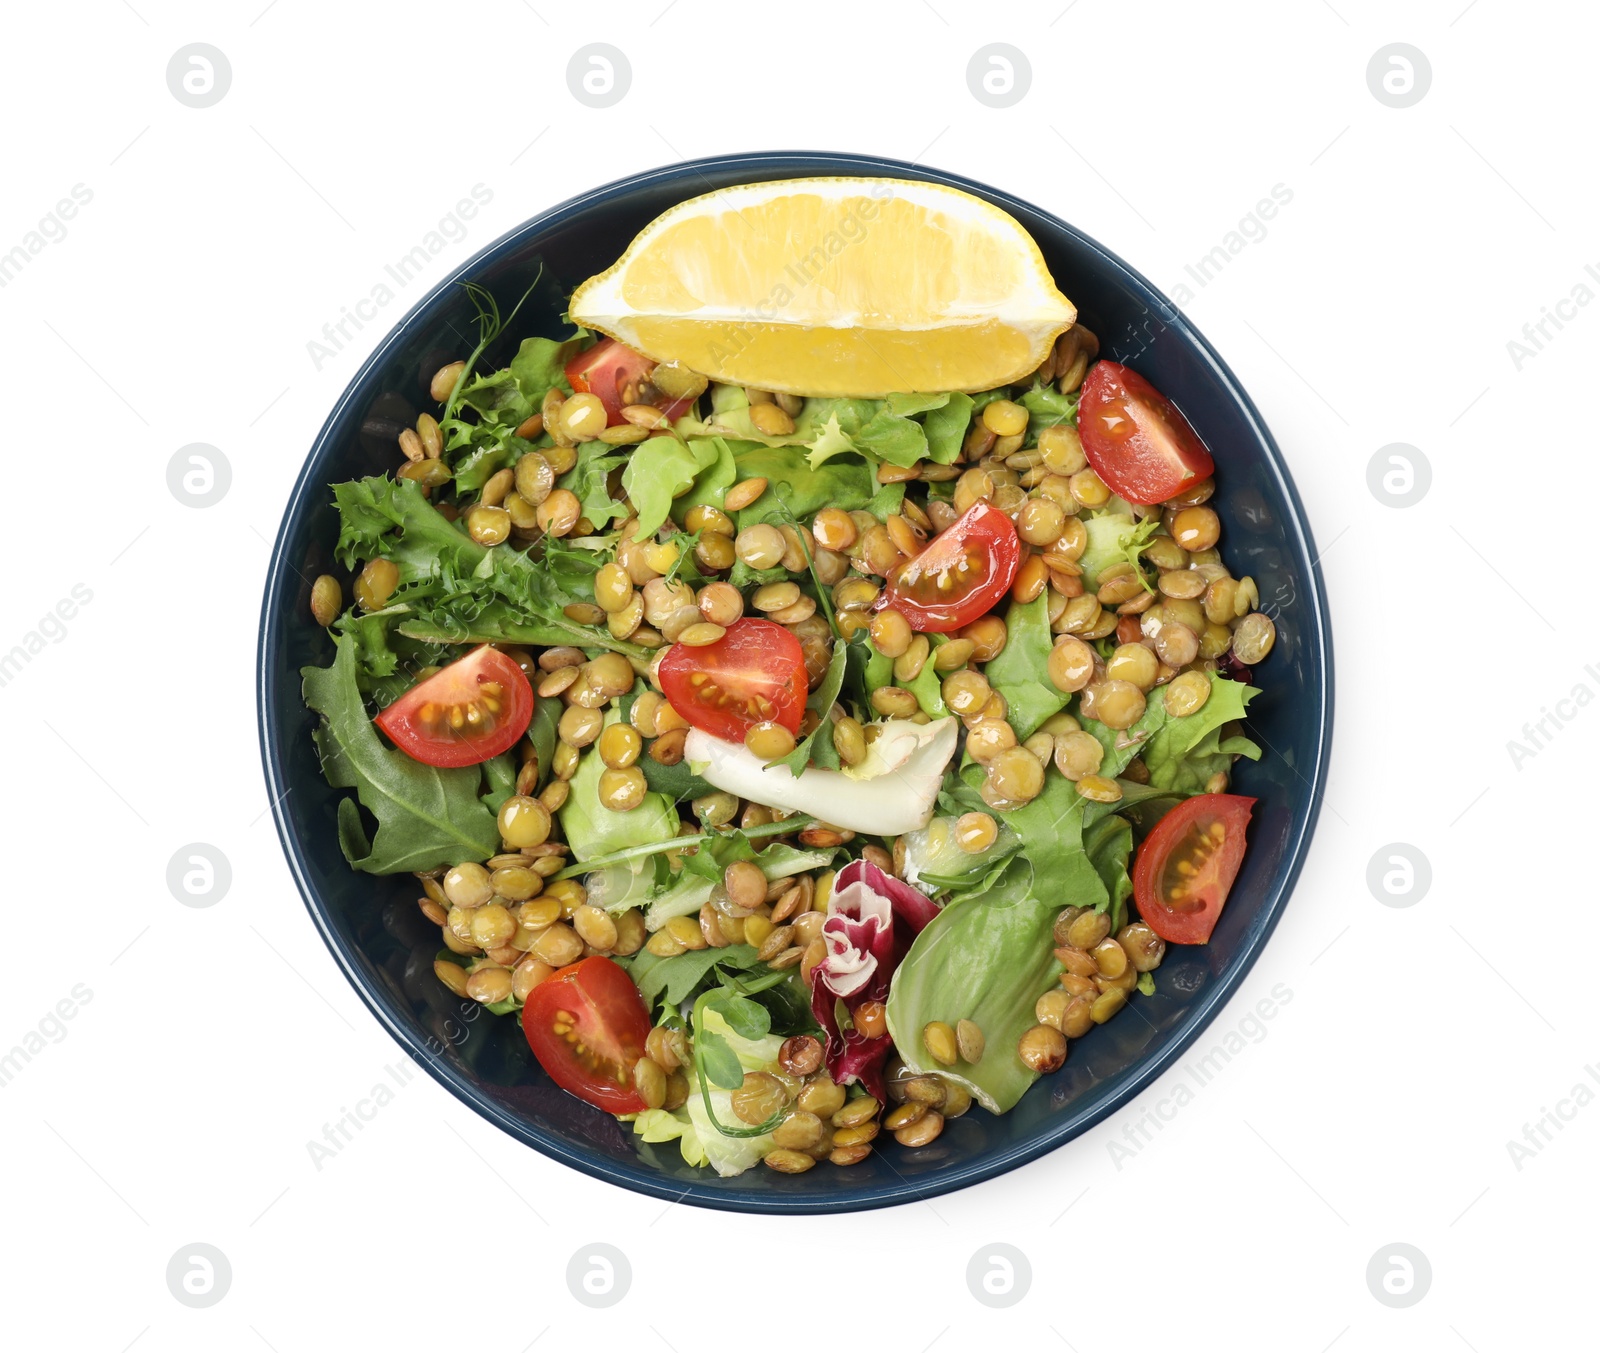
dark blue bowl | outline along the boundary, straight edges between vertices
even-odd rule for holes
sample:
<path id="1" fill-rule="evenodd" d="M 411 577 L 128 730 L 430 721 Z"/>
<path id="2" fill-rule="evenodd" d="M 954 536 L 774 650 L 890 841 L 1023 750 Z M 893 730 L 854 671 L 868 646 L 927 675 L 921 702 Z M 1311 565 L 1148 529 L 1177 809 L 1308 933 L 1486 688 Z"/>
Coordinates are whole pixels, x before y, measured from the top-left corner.
<path id="1" fill-rule="evenodd" d="M 834 1212 L 898 1204 L 962 1188 L 1033 1160 L 1106 1118 L 1171 1066 L 1220 1010 L 1267 942 L 1302 867 L 1321 800 L 1331 732 L 1333 677 L 1326 600 L 1305 514 L 1276 445 L 1246 393 L 1206 340 L 1148 282 L 1098 243 L 1024 201 L 961 178 L 894 161 L 819 152 L 726 156 L 662 168 L 596 190 L 525 223 L 475 256 L 403 318 L 354 379 L 322 428 L 289 501 L 269 568 L 262 616 L 258 697 L 264 766 L 280 837 L 312 918 L 349 979 L 384 1026 L 442 1085 L 518 1140 L 585 1173 L 656 1197 L 733 1210 L 781 1213 Z M 484 366 L 501 365 L 530 332 L 556 335 L 570 288 L 613 262 L 647 221 L 684 199 L 732 184 L 816 175 L 882 175 L 944 183 L 994 202 L 1031 230 L 1055 276 L 1108 356 L 1133 365 L 1179 405 L 1216 455 L 1225 556 L 1236 575 L 1252 574 L 1280 635 L 1251 709 L 1250 730 L 1267 751 L 1261 764 L 1239 763 L 1236 788 L 1260 799 L 1242 873 L 1210 945 L 1171 951 L 1154 995 L 1077 1043 L 1065 1068 L 1037 1084 L 1011 1113 L 998 1118 L 974 1107 L 927 1149 L 887 1150 L 848 1170 L 827 1166 L 793 1177 L 758 1168 L 731 1180 L 683 1165 L 675 1144 L 641 1145 L 623 1125 L 556 1089 L 531 1058 L 516 1020 L 494 1018 L 453 997 L 431 974 L 438 935 L 417 910 L 411 879 L 376 879 L 349 869 L 337 845 L 335 793 L 320 774 L 311 738 L 313 719 L 301 701 L 299 668 L 329 661 L 330 642 L 308 613 L 309 581 L 330 568 L 337 528 L 329 484 L 396 468 L 396 436 L 426 406 L 430 373 L 471 348 L 472 310 L 457 283 L 475 281 L 508 303 L 544 268 L 541 286 Z"/>

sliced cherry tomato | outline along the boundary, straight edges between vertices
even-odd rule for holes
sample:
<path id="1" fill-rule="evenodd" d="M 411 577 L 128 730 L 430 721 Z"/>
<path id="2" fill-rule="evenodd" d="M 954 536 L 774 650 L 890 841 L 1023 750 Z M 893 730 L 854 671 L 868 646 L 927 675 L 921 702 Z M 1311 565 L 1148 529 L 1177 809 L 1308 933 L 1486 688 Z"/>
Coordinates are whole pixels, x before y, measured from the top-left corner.
<path id="1" fill-rule="evenodd" d="M 699 648 L 675 643 L 663 658 L 658 669 L 662 690 L 672 707 L 693 726 L 718 738 L 741 743 L 748 729 L 761 722 L 776 722 L 798 735 L 807 697 L 808 684 L 801 643 L 789 629 L 768 620 L 745 618 L 734 622 L 719 641 Z"/>
<path id="2" fill-rule="evenodd" d="M 374 721 L 403 752 L 420 762 L 434 767 L 459 767 L 481 763 L 513 747 L 531 722 L 535 699 L 530 681 L 513 658 L 486 644 L 421 681 L 379 713 Z"/>
<path id="3" fill-rule="evenodd" d="M 596 394 L 606 409 L 609 426 L 625 422 L 620 411 L 628 405 L 653 405 L 675 420 L 684 414 L 694 402 L 690 399 L 671 399 L 657 390 L 649 378 L 657 363 L 613 339 L 605 338 L 575 358 L 565 366 L 565 376 L 575 392 Z"/>
<path id="4" fill-rule="evenodd" d="M 541 1066 L 560 1087 L 588 1103 L 613 1114 L 640 1112 L 649 1107 L 634 1087 L 633 1069 L 643 1054 L 651 1023 L 638 988 L 620 966 L 604 956 L 593 956 L 561 969 L 532 990 L 522 1010 L 524 1035 Z"/>
<path id="5" fill-rule="evenodd" d="M 1020 561 L 1021 545 L 1011 518 L 985 502 L 977 502 L 891 577 L 880 605 L 901 611 L 916 631 L 942 633 L 956 630 L 987 613 L 1010 589 Z"/>
<path id="6" fill-rule="evenodd" d="M 1239 868 L 1246 844 L 1245 833 L 1256 799 L 1226 794 L 1202 794 L 1189 798 L 1163 816 L 1139 848 L 1133 874 L 1135 899 L 1141 917 L 1162 939 L 1175 944 L 1202 944 L 1208 942 Z"/>
<path id="7" fill-rule="evenodd" d="M 1151 504 L 1165 501 L 1190 484 L 1213 474 L 1214 462 L 1205 445 L 1175 405 L 1138 374 L 1118 363 L 1103 360 L 1092 365 L 1083 384 L 1078 413 L 1078 429 L 1083 449 L 1092 468 L 1113 491 L 1132 504 Z"/>

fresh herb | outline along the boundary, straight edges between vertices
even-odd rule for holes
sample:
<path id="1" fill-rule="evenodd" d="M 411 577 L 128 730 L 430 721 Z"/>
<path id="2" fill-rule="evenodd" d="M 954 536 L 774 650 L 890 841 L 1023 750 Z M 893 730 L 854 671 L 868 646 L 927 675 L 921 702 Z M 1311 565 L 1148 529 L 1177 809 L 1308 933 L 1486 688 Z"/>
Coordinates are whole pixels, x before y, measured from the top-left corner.
<path id="1" fill-rule="evenodd" d="M 704 992 L 696 1001 L 691 1016 L 693 1061 L 706 1115 L 718 1133 L 730 1138 L 755 1138 L 769 1135 L 785 1116 L 787 1107 L 780 1107 L 769 1120 L 757 1126 L 728 1126 L 717 1119 L 710 1093 L 711 1085 L 731 1090 L 742 1086 L 744 1069 L 739 1057 L 727 1038 L 716 1026 L 719 1022 L 740 1039 L 753 1040 L 764 1037 L 770 1027 L 770 1016 L 764 1007 L 744 997 L 728 993 L 724 990 Z"/>
<path id="2" fill-rule="evenodd" d="M 491 291 L 474 283 L 463 283 L 463 287 L 476 309 L 479 334 L 479 341 L 467 359 L 452 388 L 440 420 L 441 424 L 453 418 L 464 388 L 481 355 L 499 336 L 511 322 L 538 285 L 543 273 L 542 265 L 533 281 L 506 316 L 502 317 L 497 300 Z"/>

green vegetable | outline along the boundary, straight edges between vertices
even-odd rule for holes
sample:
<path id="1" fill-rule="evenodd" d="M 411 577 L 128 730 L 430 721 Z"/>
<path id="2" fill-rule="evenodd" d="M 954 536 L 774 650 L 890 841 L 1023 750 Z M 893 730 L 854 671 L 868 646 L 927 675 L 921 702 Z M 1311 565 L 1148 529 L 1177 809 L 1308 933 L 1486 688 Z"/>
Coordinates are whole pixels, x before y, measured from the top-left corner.
<path id="1" fill-rule="evenodd" d="M 577 862 L 586 862 L 630 848 L 667 842 L 677 837 L 678 817 L 673 801 L 664 794 L 647 793 L 639 807 L 619 813 L 600 804 L 598 787 L 604 764 L 593 747 L 581 755 L 578 768 L 571 781 L 568 799 L 559 811 L 563 834 Z M 621 715 L 613 710 L 605 720 L 607 725 L 617 722 Z"/>
<path id="2" fill-rule="evenodd" d="M 945 408 L 952 399 L 966 398 L 958 394 L 942 393 L 924 393 L 902 394 L 891 394 L 883 401 L 889 412 L 895 415 L 910 417 L 920 413 Z"/>
<path id="3" fill-rule="evenodd" d="M 1258 761 L 1262 752 L 1252 740 L 1241 735 L 1223 739 L 1222 725 L 1246 717 L 1246 704 L 1257 694 L 1256 688 L 1211 673 L 1212 695 L 1196 714 L 1166 720 L 1147 742 L 1143 755 L 1153 787 L 1187 793 L 1200 793 L 1211 774 L 1228 770 L 1235 755 Z"/>
<path id="4" fill-rule="evenodd" d="M 497 814 L 504 802 L 514 794 L 517 775 L 517 763 L 508 751 L 491 758 L 481 766 L 488 788 L 481 798 L 486 807 Z"/>
<path id="5" fill-rule="evenodd" d="M 1023 841 L 1023 857 L 1032 865 L 1042 888 L 1052 897 L 1067 897 L 1073 905 L 1105 907 L 1105 888 L 1085 851 L 1083 833 L 1086 809 L 1090 802 L 1078 795 L 1075 785 L 1056 772 L 1047 771 L 1044 789 L 1036 799 L 1003 814 L 1003 820 Z M 982 781 L 982 767 L 970 767 L 963 773 L 974 782 Z M 1059 901 L 1057 907 L 1068 905 L 1069 901 Z"/>
<path id="6" fill-rule="evenodd" d="M 698 998 L 692 1017 L 694 1064 L 690 1097 L 686 1108 L 704 1146 L 709 1163 L 722 1175 L 738 1174 L 756 1164 L 771 1148 L 771 1130 L 781 1120 L 782 1110 L 768 1123 L 753 1127 L 744 1126 L 732 1112 L 730 1091 L 742 1082 L 743 1073 L 767 1069 L 775 1063 L 783 1039 L 769 1034 L 752 1036 L 738 1031 L 715 1003 L 718 993 L 707 993 Z"/>
<path id="7" fill-rule="evenodd" d="M 653 932 L 674 916 L 696 914 L 710 897 L 717 880 L 687 868 L 676 884 L 653 900 L 646 915 L 647 928 Z M 782 843 L 776 843 L 751 857 L 769 880 L 788 877 L 824 866 L 832 860 L 834 853 L 831 849 L 817 850 L 800 850 Z M 684 842 L 691 842 L 694 838 L 679 838 Z"/>
<path id="8" fill-rule="evenodd" d="M 710 455 L 688 492 L 674 501 L 673 516 L 681 521 L 691 507 L 705 505 L 723 508 L 726 492 L 738 482 L 740 476 L 733 449 L 736 444 L 720 436 L 708 438 L 688 438 L 690 447 L 698 462 L 705 453 L 701 446 L 710 447 Z"/>
<path id="9" fill-rule="evenodd" d="M 455 865 L 465 859 L 483 860 L 501 847 L 495 816 L 479 798 L 484 778 L 478 767 L 447 769 L 429 767 L 383 745 L 366 711 L 356 680 L 356 644 L 341 639 L 329 668 L 302 668 L 305 703 L 324 720 L 314 735 L 326 778 L 336 788 L 355 788 L 360 802 L 378 821 L 377 833 L 369 843 L 355 798 L 341 798 L 338 814 L 339 842 L 352 867 L 374 874 L 414 872 Z"/>
<path id="10" fill-rule="evenodd" d="M 509 313 L 502 317 L 496 297 L 487 289 L 472 283 L 463 283 L 463 289 L 475 307 L 479 334 L 478 342 L 466 360 L 448 397 L 440 420 L 441 426 L 453 421 L 463 393 L 482 354 L 500 335 L 512 321 L 543 278 L 543 266 Z"/>
<path id="11" fill-rule="evenodd" d="M 1048 660 L 1053 644 L 1048 611 L 1048 592 L 1027 603 L 1012 602 L 1006 615 L 1007 639 L 1001 653 L 987 664 L 984 671 L 991 685 L 1007 700 L 1007 718 L 1020 742 L 1032 734 L 1047 719 L 1061 710 L 1071 697 L 1057 689 L 1048 676 Z"/>
<path id="12" fill-rule="evenodd" d="M 1130 563 L 1138 570 L 1142 551 L 1160 526 L 1159 516 L 1137 521 L 1122 500 L 1113 500 L 1113 504 L 1100 513 L 1082 518 L 1087 534 L 1087 543 L 1079 562 L 1082 569 L 1082 581 L 1086 590 L 1095 590 L 1102 570 L 1114 563 Z"/>
<path id="13" fill-rule="evenodd" d="M 959 456 L 973 414 L 974 402 L 967 394 L 952 393 L 944 403 L 929 410 L 923 421 L 924 430 L 928 445 L 928 458 L 938 464 L 953 464 Z"/>
<path id="14" fill-rule="evenodd" d="M 932 651 L 917 676 L 908 682 L 897 682 L 916 695 L 921 710 L 934 719 L 945 717 L 950 713 L 942 698 L 942 675 L 935 667 L 932 654 L 949 639 L 944 635 L 929 635 Z"/>
<path id="15" fill-rule="evenodd" d="M 648 1109 L 636 1115 L 620 1115 L 622 1121 L 631 1121 L 635 1133 L 646 1143 L 657 1144 L 678 1139 L 680 1145 L 680 1152 L 685 1163 L 693 1167 L 706 1165 L 708 1157 L 697 1128 L 689 1117 L 686 1107 L 672 1112 L 662 1109 Z"/>
<path id="16" fill-rule="evenodd" d="M 562 613 L 583 577 L 592 576 L 593 558 L 563 542 L 546 542 L 544 561 L 509 546 L 482 547 L 436 511 L 412 481 L 371 477 L 334 486 L 334 496 L 342 520 L 336 555 L 348 569 L 373 556 L 391 559 L 399 569 L 400 583 L 386 613 L 393 613 L 399 634 L 430 643 L 468 644 L 484 642 L 607 648 L 634 657 L 649 657 L 649 650 L 614 639 L 606 628 L 574 623 Z"/>
<path id="17" fill-rule="evenodd" d="M 1043 428 L 1063 422 L 1075 421 L 1079 399 L 1077 392 L 1062 395 L 1054 386 L 1037 386 L 1022 395 L 1018 401 L 1029 413 L 1028 435 L 1035 439 Z"/>
<path id="18" fill-rule="evenodd" d="M 647 1009 L 654 1010 L 658 1004 L 674 1012 L 720 968 L 729 973 L 743 972 L 755 967 L 766 968 L 756 957 L 756 949 L 749 945 L 733 945 L 723 948 L 693 950 L 663 958 L 642 950 L 629 961 L 629 971 L 639 989 Z"/>
<path id="19" fill-rule="evenodd" d="M 579 500 L 583 516 L 598 528 L 627 514 L 623 504 L 612 497 L 608 484 L 610 472 L 631 462 L 628 452 L 617 452 L 606 443 L 596 440 L 578 445 L 574 466 L 557 480 L 558 485 L 574 493 Z"/>
<path id="20" fill-rule="evenodd" d="M 634 538 L 641 541 L 654 535 L 658 528 L 668 520 L 673 501 L 693 486 L 700 474 L 713 466 L 720 456 L 717 443 L 706 438 L 686 442 L 670 436 L 657 436 L 640 443 L 627 458 L 621 485 L 639 516 L 639 526 Z"/>
<path id="21" fill-rule="evenodd" d="M 1201 792 L 1207 779 L 1218 770 L 1227 770 L 1236 754 L 1258 760 L 1261 751 L 1248 737 L 1221 738 L 1222 725 L 1245 718 L 1247 702 L 1257 693 L 1254 688 L 1211 673 L 1212 694 L 1198 712 L 1177 718 L 1167 716 L 1164 687 L 1151 692 L 1142 718 L 1126 730 L 1116 731 L 1093 719 L 1081 719 L 1082 727 L 1096 737 L 1106 750 L 1099 774 L 1117 777 L 1136 756 L 1142 756 L 1150 772 L 1150 786 L 1157 791 L 1188 794 Z"/>
<path id="22" fill-rule="evenodd" d="M 832 738 L 833 725 L 830 713 L 843 685 L 847 663 L 847 642 L 841 639 L 835 641 L 832 659 L 822 681 L 808 698 L 806 707 L 818 717 L 817 727 L 810 734 L 799 742 L 792 753 L 774 763 L 787 766 L 795 777 L 799 777 L 810 762 L 826 769 L 838 769 L 840 764 Z"/>
<path id="23" fill-rule="evenodd" d="M 1035 1021 L 1034 1007 L 1039 996 L 1053 985 L 1061 969 L 1053 954 L 1052 926 L 1063 905 L 1085 905 L 1093 899 L 1050 876 L 1047 888 L 1035 889 L 1035 877 L 1044 878 L 1027 859 L 1016 858 L 1003 871 L 993 885 L 951 900 L 918 936 L 893 976 L 887 1007 L 888 1027 L 900 1056 L 913 1071 L 939 1074 L 962 1085 L 991 1112 L 1002 1113 L 1014 1106 L 1036 1077 L 1015 1054 L 1018 1039 Z M 922 1043 L 921 1029 L 933 1019 L 953 1024 L 966 1017 L 983 1029 L 987 1048 L 978 1063 L 946 1067 L 935 1062 Z"/>
<path id="24" fill-rule="evenodd" d="M 848 511 L 864 507 L 871 502 L 878 488 L 872 469 L 864 462 L 853 459 L 833 460 L 813 470 L 801 449 L 787 446 L 769 447 L 749 442 L 732 444 L 738 479 L 765 477 L 769 482 L 768 493 L 780 498 L 796 518 L 808 519 L 824 506 L 836 506 Z M 765 496 L 735 515 L 739 529 L 764 521 L 772 509 Z M 682 499 L 673 508 L 685 510 Z"/>
<path id="25" fill-rule="evenodd" d="M 995 842 L 985 851 L 970 854 L 958 844 L 954 832 L 955 816 L 936 816 L 926 828 L 903 836 L 905 865 L 902 877 L 912 885 L 962 892 L 972 889 L 996 866 L 1007 861 L 1020 847 L 1020 839 L 1004 822 L 1003 815 L 991 813 L 996 819 L 998 829 Z"/>
<path id="26" fill-rule="evenodd" d="M 459 402 L 489 422 L 514 428 L 540 409 L 549 389 L 556 388 L 571 392 L 562 368 L 590 343 L 586 331 L 580 330 L 569 339 L 560 340 L 532 337 L 524 339 L 510 365 L 499 371 L 478 376 L 462 387 Z"/>
<path id="27" fill-rule="evenodd" d="M 1109 899 L 1109 913 L 1112 933 L 1119 931 L 1126 922 L 1126 904 L 1133 891 L 1128 866 L 1133 847 L 1132 827 L 1125 818 L 1113 813 L 1102 817 L 1086 828 L 1084 835 L 1085 850 L 1100 879 Z"/>

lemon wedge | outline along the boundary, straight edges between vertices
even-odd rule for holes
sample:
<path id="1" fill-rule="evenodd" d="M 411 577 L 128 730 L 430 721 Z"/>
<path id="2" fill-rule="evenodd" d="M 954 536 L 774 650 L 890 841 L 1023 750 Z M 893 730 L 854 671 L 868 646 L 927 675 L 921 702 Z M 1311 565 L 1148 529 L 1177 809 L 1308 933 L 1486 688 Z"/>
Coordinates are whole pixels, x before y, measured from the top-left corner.
<path id="1" fill-rule="evenodd" d="M 658 361 L 676 361 L 715 380 L 790 394 L 861 397 L 991 389 L 1023 378 L 1041 365 L 1058 335 L 1075 321 L 1076 309 L 1057 289 L 1036 243 L 1013 217 L 971 194 L 925 182 L 871 178 L 812 178 L 734 186 L 683 202 L 648 224 L 613 267 L 583 283 L 573 295 L 569 313 L 575 322 L 606 334 Z"/>

